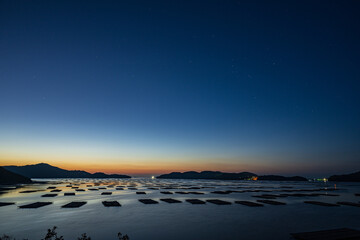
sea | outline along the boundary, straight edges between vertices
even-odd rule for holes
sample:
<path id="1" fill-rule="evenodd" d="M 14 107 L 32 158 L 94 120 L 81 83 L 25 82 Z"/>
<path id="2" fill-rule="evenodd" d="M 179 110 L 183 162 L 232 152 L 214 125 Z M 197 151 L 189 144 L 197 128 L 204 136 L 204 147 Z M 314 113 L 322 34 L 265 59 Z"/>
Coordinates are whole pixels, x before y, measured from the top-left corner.
<path id="1" fill-rule="evenodd" d="M 208 240 L 241 239 L 267 239 L 286 240 L 291 239 L 291 233 L 305 232 L 341 228 L 350 228 L 360 230 L 360 207 L 344 205 L 334 206 L 323 206 L 304 203 L 306 201 L 315 201 L 329 203 L 348 202 L 359 203 L 360 183 L 297 182 L 255 181 L 189 180 L 180 180 L 141 178 L 130 179 L 33 179 L 36 183 L 16 187 L 0 186 L 0 202 L 10 202 L 15 204 L 0 207 L 0 237 L 4 234 L 19 239 L 39 240 L 44 238 L 49 228 L 56 226 L 56 232 L 66 240 L 77 240 L 84 232 L 94 240 L 118 240 L 118 233 L 127 234 L 131 240 L 193 240 L 204 239 Z M 51 202 L 50 205 L 31 209 L 19 207 L 36 202 Z M 63 208 L 62 206 L 74 201 L 82 201 L 87 203 L 79 208 Z M 121 207 L 105 207 L 102 201 L 118 201 Z M 250 201 L 264 206 L 253 207 L 235 203 L 237 201 Z M 283 205 L 274 205 L 259 202 L 258 200 L 269 200 L 284 203 Z M 152 204 L 143 204 L 139 199 L 152 199 L 158 203 Z M 187 199 L 199 199 L 205 204 L 191 204 Z M 169 203 L 159 199 L 169 198 L 181 201 L 176 203 Z M 208 200 L 221 200 L 224 205 L 217 205 Z M 53 197 L 41 197 L 45 194 L 58 194 Z M 64 193 L 76 193 L 72 196 L 64 196 Z M 103 195 L 102 192 L 111 192 L 111 195 Z M 146 192 L 138 195 L 137 192 Z"/>

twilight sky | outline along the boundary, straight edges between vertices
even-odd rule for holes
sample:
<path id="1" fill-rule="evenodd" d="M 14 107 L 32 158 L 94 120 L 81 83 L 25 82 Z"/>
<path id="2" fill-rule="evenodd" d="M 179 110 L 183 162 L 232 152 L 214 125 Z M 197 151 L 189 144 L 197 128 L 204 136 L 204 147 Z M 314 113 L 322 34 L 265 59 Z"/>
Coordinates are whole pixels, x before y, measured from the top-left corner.
<path id="1" fill-rule="evenodd" d="M 360 1 L 352 1 L 135 1 L 0 1 L 0 165 L 19 165 L 46 162 L 63 168 L 139 175 L 191 170 L 251 171 L 260 174 L 274 174 L 314 176 L 360 171 Z"/>

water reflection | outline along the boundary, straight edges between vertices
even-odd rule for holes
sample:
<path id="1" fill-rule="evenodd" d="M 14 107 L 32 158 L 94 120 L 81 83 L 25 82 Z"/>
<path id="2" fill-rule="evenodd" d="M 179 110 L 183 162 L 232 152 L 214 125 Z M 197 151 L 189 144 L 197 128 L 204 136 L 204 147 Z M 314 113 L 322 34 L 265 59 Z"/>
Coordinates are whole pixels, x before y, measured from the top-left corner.
<path id="1" fill-rule="evenodd" d="M 126 232 L 133 239 L 183 239 L 184 235 L 189 239 L 216 239 L 220 238 L 225 239 L 243 238 L 262 239 L 272 236 L 277 239 L 289 239 L 289 233 L 343 227 L 357 228 L 360 224 L 358 216 L 360 209 L 352 206 L 342 206 L 335 209 L 305 204 L 304 201 L 313 200 L 334 203 L 341 201 L 359 202 L 359 198 L 354 194 L 359 193 L 360 186 L 354 183 L 340 184 L 334 191 L 334 185 L 329 183 L 287 182 L 184 180 L 148 179 L 136 178 L 134 179 L 52 179 L 48 180 L 36 179 L 37 183 L 16 188 L 1 190 L 0 202 L 14 202 L 14 205 L 0 207 L 0 234 L 10 234 L 17 238 L 41 239 L 45 230 L 53 226 L 58 226 L 61 233 L 67 239 L 75 239 L 85 232 L 94 239 L 115 239 L 117 232 Z M 250 201 L 256 203 L 259 199 L 268 198 L 285 203 L 287 205 L 274 205 L 264 204 L 264 207 L 256 208 L 234 203 L 237 201 Z M 52 204 L 35 209 L 20 209 L 19 206 L 35 202 L 52 202 Z M 62 206 L 74 201 L 87 203 L 77 208 L 62 208 Z M 122 207 L 104 207 L 103 201 L 117 201 Z M 152 199 L 159 204 L 143 204 L 138 199 Z M 191 204 L 187 199 L 196 199 L 206 202 L 205 204 Z M 174 204 L 160 200 L 169 198 L 182 202 Z M 45 194 L 58 194 L 54 197 L 41 197 Z M 218 200 L 232 204 L 218 205 L 219 201 L 208 201 Z M 101 195 L 105 192 L 111 192 L 111 195 Z M 138 192 L 145 192 L 145 194 L 135 194 Z"/>

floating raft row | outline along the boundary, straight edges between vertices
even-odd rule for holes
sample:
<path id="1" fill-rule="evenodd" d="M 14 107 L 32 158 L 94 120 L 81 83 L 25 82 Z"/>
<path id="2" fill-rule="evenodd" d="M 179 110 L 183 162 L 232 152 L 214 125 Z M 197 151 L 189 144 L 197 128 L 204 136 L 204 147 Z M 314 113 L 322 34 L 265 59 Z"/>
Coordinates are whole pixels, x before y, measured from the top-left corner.
<path id="1" fill-rule="evenodd" d="M 269 200 L 257 200 L 257 202 L 266 203 L 266 204 L 275 205 L 286 205 L 286 203 L 277 201 Z"/>
<path id="2" fill-rule="evenodd" d="M 197 199 L 186 199 L 186 202 L 188 202 L 192 204 L 197 204 L 195 205 L 200 204 L 204 204 L 207 202 Z"/>
<path id="3" fill-rule="evenodd" d="M 75 191 L 86 191 L 83 189 L 75 189 Z"/>
<path id="4" fill-rule="evenodd" d="M 201 192 L 195 192 L 191 191 L 193 192 L 188 192 L 188 194 L 202 195 L 205 193 Z"/>
<path id="5" fill-rule="evenodd" d="M 117 201 L 103 201 L 102 204 L 106 207 L 121 207 L 121 204 Z"/>
<path id="6" fill-rule="evenodd" d="M 86 204 L 86 202 L 70 202 L 70 203 L 63 205 L 62 208 L 78 208 Z"/>
<path id="7" fill-rule="evenodd" d="M 276 197 L 267 195 L 253 195 L 252 197 L 256 198 L 271 199 L 276 199 Z"/>
<path id="8" fill-rule="evenodd" d="M 259 203 L 248 201 L 235 201 L 236 204 L 239 204 L 251 207 L 261 207 L 264 205 Z"/>
<path id="9" fill-rule="evenodd" d="M 12 202 L 0 202 L 0 207 L 11 205 L 14 205 L 16 203 Z"/>
<path id="10" fill-rule="evenodd" d="M 45 194 L 40 197 L 55 197 L 59 194 Z"/>
<path id="11" fill-rule="evenodd" d="M 143 195 L 147 194 L 145 193 L 147 192 L 139 191 L 137 192 L 136 193 L 136 194 Z"/>
<path id="12" fill-rule="evenodd" d="M 262 194 L 262 196 L 270 197 L 279 198 L 283 198 L 291 196 L 291 194 Z"/>
<path id="13" fill-rule="evenodd" d="M 18 207 L 21 208 L 37 208 L 46 206 L 52 204 L 52 202 L 36 202 L 34 203 L 28 204 L 20 206 Z"/>
<path id="14" fill-rule="evenodd" d="M 322 196 L 334 196 L 332 197 L 341 196 L 338 194 L 334 194 L 327 193 L 323 194 L 319 194 Z"/>
<path id="15" fill-rule="evenodd" d="M 50 192 L 61 192 L 63 190 L 57 189 L 53 189 L 55 190 L 51 190 Z"/>
<path id="16" fill-rule="evenodd" d="M 330 206 L 328 207 L 341 206 L 337 204 L 323 202 L 315 201 L 304 201 L 304 203 L 316 205 L 323 206 Z"/>
<path id="17" fill-rule="evenodd" d="M 342 205 L 352 206 L 356 207 L 360 207 L 360 203 L 348 202 L 337 202 L 337 204 Z"/>
<path id="18" fill-rule="evenodd" d="M 138 200 L 144 204 L 158 204 L 158 202 L 154 200 L 150 199 L 140 199 Z"/>
<path id="19" fill-rule="evenodd" d="M 291 194 L 280 194 L 280 196 L 295 197 L 315 197 L 324 195 L 325 194 L 315 193 L 295 193 Z"/>
<path id="20" fill-rule="evenodd" d="M 159 193 L 164 194 L 174 194 L 172 192 L 166 191 L 162 191 Z"/>
<path id="21" fill-rule="evenodd" d="M 166 198 L 164 199 L 159 199 L 162 201 L 169 203 L 181 203 L 181 201 L 179 200 L 174 199 L 170 198 Z"/>
<path id="22" fill-rule="evenodd" d="M 210 193 L 217 194 L 229 194 L 233 191 L 214 191 Z"/>
<path id="23" fill-rule="evenodd" d="M 297 233 L 291 233 L 291 236 L 296 240 L 347 240 L 354 239 L 352 240 L 360 239 L 360 231 L 352 229 L 346 228 L 339 228 L 341 229 L 336 229 L 320 231 L 309 232 Z"/>
<path id="24" fill-rule="evenodd" d="M 46 189 L 56 189 L 56 187 L 54 186 L 50 186 Z"/>
<path id="25" fill-rule="evenodd" d="M 209 199 L 211 200 L 206 200 L 206 202 L 207 202 L 218 205 L 231 205 L 232 203 L 230 202 L 217 199 Z"/>
<path id="26" fill-rule="evenodd" d="M 68 192 L 70 193 L 64 193 L 64 196 L 74 196 L 76 194 L 72 192 Z"/>
<path id="27" fill-rule="evenodd" d="M 124 190 L 124 188 L 120 187 L 116 187 L 116 190 Z"/>
<path id="28" fill-rule="evenodd" d="M 101 195 L 112 195 L 112 192 L 102 192 Z"/>

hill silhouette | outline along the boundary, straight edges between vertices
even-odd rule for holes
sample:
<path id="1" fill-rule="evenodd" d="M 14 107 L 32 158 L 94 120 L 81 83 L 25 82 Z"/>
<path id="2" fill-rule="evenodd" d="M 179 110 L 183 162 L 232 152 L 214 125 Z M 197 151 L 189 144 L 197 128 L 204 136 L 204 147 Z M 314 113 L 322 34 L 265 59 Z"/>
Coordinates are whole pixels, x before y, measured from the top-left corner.
<path id="1" fill-rule="evenodd" d="M 5 169 L 6 168 L 0 167 L 0 184 L 6 185 L 9 184 L 15 184 L 30 183 L 32 182 L 30 178 L 14 173 Z"/>
<path id="2" fill-rule="evenodd" d="M 277 181 L 309 181 L 305 178 L 300 176 L 287 177 L 278 175 L 264 175 L 262 176 L 258 176 L 258 179 L 256 180 L 260 180 Z"/>
<path id="3" fill-rule="evenodd" d="M 75 170 L 67 170 L 63 169 L 44 163 L 38 163 L 40 164 L 21 166 L 4 166 L 5 169 L 12 172 L 25 176 L 29 178 L 131 178 L 130 176 L 117 174 L 107 174 L 99 172 L 92 174 L 85 171 Z"/>
<path id="4" fill-rule="evenodd" d="M 339 175 L 334 175 L 329 177 L 329 181 L 333 181 L 346 182 L 360 182 L 360 171 L 357 172 L 349 174 Z"/>

